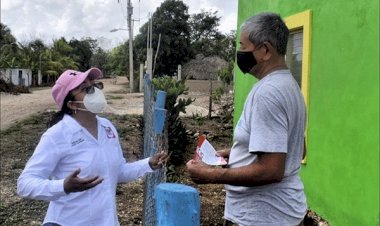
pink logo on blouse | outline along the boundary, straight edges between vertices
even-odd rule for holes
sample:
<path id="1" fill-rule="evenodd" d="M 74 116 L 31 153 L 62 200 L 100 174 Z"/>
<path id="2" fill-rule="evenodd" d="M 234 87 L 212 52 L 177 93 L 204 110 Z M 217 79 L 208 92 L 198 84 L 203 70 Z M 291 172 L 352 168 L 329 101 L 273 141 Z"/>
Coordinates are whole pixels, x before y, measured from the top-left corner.
<path id="1" fill-rule="evenodd" d="M 104 130 L 105 129 L 107 136 L 107 138 L 115 138 L 116 137 L 114 133 L 110 127 L 104 127 L 103 125 Z"/>

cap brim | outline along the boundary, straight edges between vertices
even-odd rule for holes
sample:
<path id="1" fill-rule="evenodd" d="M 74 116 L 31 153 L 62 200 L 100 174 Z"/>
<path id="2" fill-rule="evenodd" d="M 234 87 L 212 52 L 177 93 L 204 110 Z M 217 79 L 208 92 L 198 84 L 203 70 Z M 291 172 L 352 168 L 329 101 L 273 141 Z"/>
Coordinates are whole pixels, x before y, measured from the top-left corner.
<path id="1" fill-rule="evenodd" d="M 103 77 L 103 74 L 101 70 L 97 68 L 91 68 L 85 72 L 83 73 L 87 75 L 85 76 L 88 77 L 92 79 L 98 79 Z"/>

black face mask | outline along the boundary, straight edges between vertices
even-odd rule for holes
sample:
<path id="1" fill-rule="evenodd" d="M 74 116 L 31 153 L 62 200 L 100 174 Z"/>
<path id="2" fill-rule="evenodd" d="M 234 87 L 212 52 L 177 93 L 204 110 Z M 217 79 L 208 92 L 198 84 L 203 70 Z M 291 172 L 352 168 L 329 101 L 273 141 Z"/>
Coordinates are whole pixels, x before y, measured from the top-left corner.
<path id="1" fill-rule="evenodd" d="M 237 57 L 237 64 L 240 69 L 243 73 L 247 73 L 251 71 L 251 70 L 257 63 L 257 62 L 252 52 L 237 51 L 236 55 Z"/>

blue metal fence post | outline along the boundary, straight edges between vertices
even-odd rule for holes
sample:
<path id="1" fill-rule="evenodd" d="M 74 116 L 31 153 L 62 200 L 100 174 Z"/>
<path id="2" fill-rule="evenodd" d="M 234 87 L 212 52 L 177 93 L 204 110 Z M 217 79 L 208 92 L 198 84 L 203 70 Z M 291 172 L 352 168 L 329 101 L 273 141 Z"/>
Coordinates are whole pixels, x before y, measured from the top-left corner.
<path id="1" fill-rule="evenodd" d="M 156 103 L 155 107 L 158 108 L 163 108 L 165 107 L 166 97 L 166 92 L 161 90 L 158 90 L 157 93 Z"/>
<path id="2" fill-rule="evenodd" d="M 167 110 L 165 108 L 164 110 L 166 98 L 166 92 L 159 90 L 157 93 L 156 103 L 155 104 L 154 115 L 153 124 L 155 133 L 161 135 L 163 131 L 166 118 L 166 114 Z"/>
<path id="3" fill-rule="evenodd" d="M 161 183 L 155 187 L 154 196 L 156 209 L 157 221 L 157 226 L 200 226 L 200 199 L 198 191 L 194 188 L 186 185 L 174 183 Z"/>

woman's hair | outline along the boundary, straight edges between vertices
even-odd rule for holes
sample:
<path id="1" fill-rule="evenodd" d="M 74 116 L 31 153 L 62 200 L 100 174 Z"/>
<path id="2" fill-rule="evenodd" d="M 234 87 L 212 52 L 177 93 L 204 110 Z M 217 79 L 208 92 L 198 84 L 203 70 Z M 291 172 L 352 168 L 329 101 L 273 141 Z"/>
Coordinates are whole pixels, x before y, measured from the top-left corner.
<path id="1" fill-rule="evenodd" d="M 262 13 L 252 17 L 248 19 L 243 23 L 241 27 L 241 31 L 247 31 L 249 40 L 255 45 L 258 45 L 263 43 L 268 42 L 276 49 L 278 54 L 285 55 L 286 53 L 287 44 L 289 33 L 289 31 L 286 25 L 279 15 L 274 13 Z"/>
<path id="2" fill-rule="evenodd" d="M 49 128 L 56 124 L 57 123 L 63 118 L 65 114 L 72 115 L 73 113 L 73 112 L 69 107 L 68 109 L 67 103 L 74 100 L 74 98 L 69 92 L 67 96 L 65 98 L 63 104 L 62 109 L 53 115 L 50 121 L 48 122 L 47 127 Z"/>

